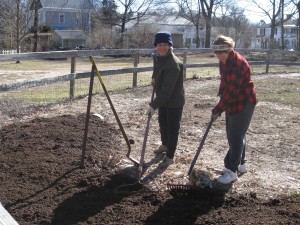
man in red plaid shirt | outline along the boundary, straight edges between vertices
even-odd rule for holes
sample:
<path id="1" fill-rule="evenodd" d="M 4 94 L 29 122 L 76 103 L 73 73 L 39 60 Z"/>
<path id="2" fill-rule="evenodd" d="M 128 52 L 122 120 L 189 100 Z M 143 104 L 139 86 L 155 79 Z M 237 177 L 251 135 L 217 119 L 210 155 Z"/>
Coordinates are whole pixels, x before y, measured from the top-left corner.
<path id="1" fill-rule="evenodd" d="M 223 175 L 218 178 L 217 181 L 224 184 L 228 184 L 237 180 L 238 176 L 237 173 L 245 173 L 247 170 L 245 163 L 246 135 L 257 101 L 254 84 L 251 78 L 251 69 L 248 63 L 244 57 L 234 50 L 235 43 L 230 37 L 222 36 L 218 36 L 214 42 L 213 47 L 214 52 L 219 60 L 219 66 L 221 78 L 218 95 L 220 99 L 217 105 L 212 109 L 212 118 L 213 122 L 220 116 L 222 112 L 225 112 L 226 124 L 226 130 L 229 147 L 229 149 L 224 159 L 225 168 L 223 172 Z"/>

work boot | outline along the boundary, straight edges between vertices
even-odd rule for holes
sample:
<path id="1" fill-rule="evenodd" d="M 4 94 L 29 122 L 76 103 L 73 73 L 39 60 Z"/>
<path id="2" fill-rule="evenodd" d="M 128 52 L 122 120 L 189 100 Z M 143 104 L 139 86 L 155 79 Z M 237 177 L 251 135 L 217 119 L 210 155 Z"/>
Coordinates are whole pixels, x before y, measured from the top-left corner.
<path id="1" fill-rule="evenodd" d="M 168 166 L 174 163 L 174 160 L 173 159 L 166 156 L 162 162 L 161 164 L 164 166 Z"/>
<path id="2" fill-rule="evenodd" d="M 167 151 L 167 147 L 164 145 L 160 145 L 158 149 L 154 150 L 154 153 L 158 153 L 156 154 L 161 153 L 162 153 Z"/>
<path id="3" fill-rule="evenodd" d="M 230 170 L 226 168 L 225 167 L 223 174 L 223 175 L 218 178 L 217 179 L 218 182 L 224 184 L 229 184 L 237 180 L 238 178 L 237 173 Z"/>
<path id="4" fill-rule="evenodd" d="M 243 164 L 239 165 L 238 169 L 238 173 L 247 173 L 248 170 L 247 169 L 246 164 Z"/>

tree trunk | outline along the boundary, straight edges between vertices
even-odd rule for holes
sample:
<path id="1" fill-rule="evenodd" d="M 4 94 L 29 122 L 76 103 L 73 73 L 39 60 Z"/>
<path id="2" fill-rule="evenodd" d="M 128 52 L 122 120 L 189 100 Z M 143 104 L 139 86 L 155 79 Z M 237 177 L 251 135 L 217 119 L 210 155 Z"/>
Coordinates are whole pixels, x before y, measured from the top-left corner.
<path id="1" fill-rule="evenodd" d="M 281 13 L 281 40 L 282 44 L 281 42 L 282 48 L 280 49 L 284 50 L 285 48 L 284 33 L 285 32 L 284 27 L 284 0 L 282 0 L 282 4 L 281 8 L 282 6 Z"/>
<path id="2" fill-rule="evenodd" d="M 121 28 L 121 33 L 120 42 L 120 46 L 123 50 L 124 48 L 124 41 L 125 29 L 125 25 L 126 25 L 125 21 L 126 20 L 122 21 Z"/>
<path id="3" fill-rule="evenodd" d="M 16 26 L 16 45 L 17 45 L 16 47 L 17 53 L 20 53 L 20 0 L 18 0 L 17 3 L 17 11 Z M 18 61 L 17 59 L 16 63 L 20 63 L 19 59 Z"/>
<path id="4" fill-rule="evenodd" d="M 38 32 L 39 16 L 39 11 L 38 13 L 39 8 L 39 4 L 40 0 L 35 0 L 34 11 L 34 35 L 33 39 L 34 43 L 33 48 L 33 52 L 37 52 L 38 42 Z"/>
<path id="5" fill-rule="evenodd" d="M 199 48 L 200 47 L 200 43 L 199 30 L 199 24 L 197 24 L 196 27 L 196 48 Z"/>
<path id="6" fill-rule="evenodd" d="M 300 0 L 297 4 L 298 15 L 297 24 L 297 49 L 299 52 L 300 48 Z"/>
<path id="7" fill-rule="evenodd" d="M 206 31 L 205 44 L 205 48 L 210 48 L 210 44 L 211 30 L 211 19 L 207 19 L 206 22 Z"/>
<path id="8" fill-rule="evenodd" d="M 270 40 L 270 44 L 269 49 L 274 49 L 275 45 L 274 47 L 274 42 L 275 28 L 275 19 L 274 17 L 271 21 L 271 29 Z"/>

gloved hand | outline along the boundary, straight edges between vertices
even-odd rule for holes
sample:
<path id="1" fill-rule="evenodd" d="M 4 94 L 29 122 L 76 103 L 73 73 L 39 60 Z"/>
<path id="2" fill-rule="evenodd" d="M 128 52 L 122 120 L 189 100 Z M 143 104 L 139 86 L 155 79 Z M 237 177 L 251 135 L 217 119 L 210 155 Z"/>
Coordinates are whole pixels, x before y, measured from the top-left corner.
<path id="1" fill-rule="evenodd" d="M 149 104 L 149 108 L 147 112 L 147 115 L 151 115 L 149 116 L 152 117 L 154 115 L 155 111 Z"/>
<path id="2" fill-rule="evenodd" d="M 155 85 L 155 78 L 152 78 L 151 84 L 153 88 Z"/>
<path id="3" fill-rule="evenodd" d="M 219 117 L 222 115 L 219 113 L 215 113 L 217 114 L 211 114 L 211 118 L 212 122 L 215 122 L 218 118 Z"/>

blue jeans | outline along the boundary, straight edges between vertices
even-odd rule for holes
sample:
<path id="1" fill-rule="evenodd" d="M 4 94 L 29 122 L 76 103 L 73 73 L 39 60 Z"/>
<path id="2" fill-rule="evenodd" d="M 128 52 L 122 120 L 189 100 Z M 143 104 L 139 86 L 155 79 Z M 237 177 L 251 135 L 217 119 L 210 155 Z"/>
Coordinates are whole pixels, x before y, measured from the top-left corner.
<path id="1" fill-rule="evenodd" d="M 234 172 L 238 171 L 238 166 L 245 163 L 245 158 L 246 144 L 247 146 L 246 139 L 246 133 L 249 127 L 251 120 L 255 107 L 256 106 L 250 103 L 247 103 L 242 111 L 236 114 L 230 115 L 226 112 L 225 117 L 226 115 L 226 130 L 229 147 L 229 149 L 224 159 L 225 168 L 229 169 Z"/>
<path id="2" fill-rule="evenodd" d="M 160 107 L 158 110 L 158 120 L 160 129 L 161 139 L 162 145 L 168 146 L 167 147 L 166 157 L 173 158 L 176 150 L 178 140 L 180 125 L 180 123 L 182 115 L 183 107 L 175 108 L 166 108 Z"/>

